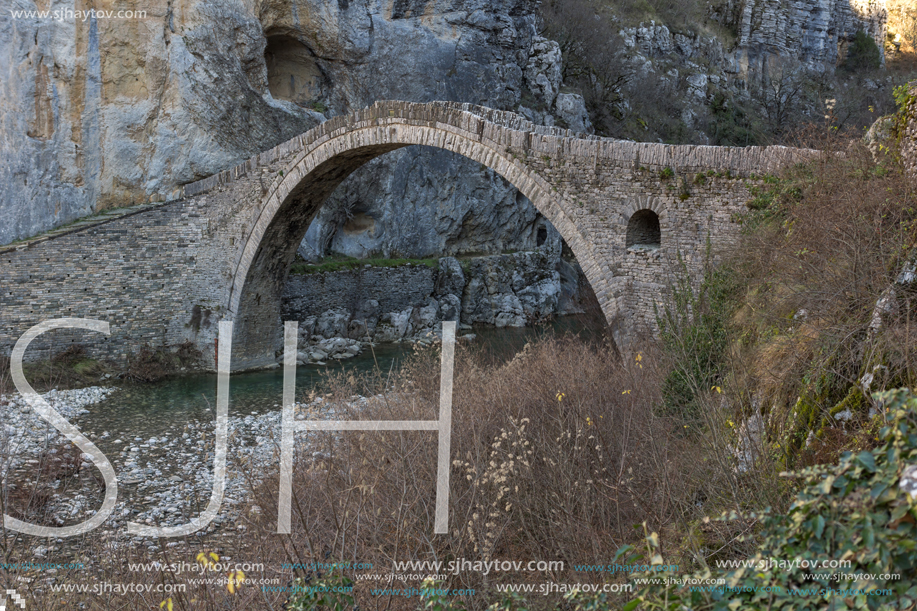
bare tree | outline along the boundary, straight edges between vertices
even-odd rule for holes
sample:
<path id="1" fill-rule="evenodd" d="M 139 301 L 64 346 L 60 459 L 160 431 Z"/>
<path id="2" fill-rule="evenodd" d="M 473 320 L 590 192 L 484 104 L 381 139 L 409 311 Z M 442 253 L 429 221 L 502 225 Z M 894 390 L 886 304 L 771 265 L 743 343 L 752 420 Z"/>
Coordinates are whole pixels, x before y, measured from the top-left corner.
<path id="1" fill-rule="evenodd" d="M 593 122 L 601 133 L 608 133 L 608 120 L 612 118 L 621 119 L 621 104 L 624 99 L 622 88 L 631 79 L 632 75 L 624 60 L 623 42 L 609 19 L 599 13 L 598 8 L 591 0 L 548 0 L 542 6 L 545 36 L 558 42 L 563 55 L 563 68 L 562 75 L 564 83 L 580 90 L 592 115 Z"/>
<path id="2" fill-rule="evenodd" d="M 762 112 L 768 123 L 768 131 L 776 135 L 786 132 L 800 122 L 804 108 L 812 106 L 814 94 L 818 87 L 818 80 L 797 63 L 787 58 L 771 57 L 761 72 L 761 79 L 750 88 L 751 97 L 760 105 Z"/>

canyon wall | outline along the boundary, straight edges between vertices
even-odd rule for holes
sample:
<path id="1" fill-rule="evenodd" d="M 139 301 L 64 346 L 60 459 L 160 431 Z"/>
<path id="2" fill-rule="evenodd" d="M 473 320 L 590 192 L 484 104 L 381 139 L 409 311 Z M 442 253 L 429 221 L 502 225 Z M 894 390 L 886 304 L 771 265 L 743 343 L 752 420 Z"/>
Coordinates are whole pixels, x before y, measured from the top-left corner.
<path id="1" fill-rule="evenodd" d="M 327 119 L 384 98 L 412 101 L 451 100 L 515 110 L 539 124 L 563 126 L 589 133 L 592 127 L 581 96 L 564 88 L 561 46 L 538 36 L 537 3 L 527 0 L 307 0 L 250 2 L 239 0 L 152 0 L 132 15 L 105 15 L 125 7 L 105 0 L 90 14 L 73 14 L 45 0 L 14 0 L 13 18 L 0 21 L 0 109 L 4 109 L 0 127 L 0 245 L 30 236 L 103 209 L 171 199 L 177 187 L 229 167 Z M 561 239 L 518 191 L 490 170 L 451 153 L 413 147 L 382 156 L 354 173 L 330 198 L 307 235 L 300 253 L 310 259 L 330 253 L 419 257 L 529 250 Z M 688 32 L 674 32 L 659 23 L 623 30 L 624 51 L 637 83 L 650 72 L 671 81 L 690 142 L 707 143 L 707 117 L 720 89 L 747 93 L 750 83 L 782 60 L 816 71 L 831 70 L 844 56 L 846 45 L 861 28 L 882 44 L 885 30 L 885 0 L 728 0 L 711 5 L 711 16 L 738 34 L 735 42 Z M 812 117 L 820 117 L 824 108 L 803 109 Z"/>
<path id="2" fill-rule="evenodd" d="M 0 82 L 0 105 L 4 110 L 0 131 L 0 218 L 0 244 L 27 237 L 95 211 L 142 202 L 170 199 L 176 187 L 226 168 L 310 128 L 327 118 L 387 98 L 415 101 L 449 99 L 508 109 L 518 103 L 534 27 L 533 3 L 522 0 L 360 0 L 271 2 L 156 0 L 143 6 L 144 15 L 109 19 L 100 13 L 74 15 L 44 1 L 17 1 L 13 18 L 0 21 L 0 57 L 6 68 Z M 469 189 L 487 191 L 495 179 L 493 173 L 462 170 L 463 159 L 418 160 L 415 152 L 383 161 L 390 173 L 419 166 L 433 183 L 466 173 Z M 124 6 L 103 0 L 97 11 L 119 11 Z M 50 11 L 43 18 L 32 11 Z"/>

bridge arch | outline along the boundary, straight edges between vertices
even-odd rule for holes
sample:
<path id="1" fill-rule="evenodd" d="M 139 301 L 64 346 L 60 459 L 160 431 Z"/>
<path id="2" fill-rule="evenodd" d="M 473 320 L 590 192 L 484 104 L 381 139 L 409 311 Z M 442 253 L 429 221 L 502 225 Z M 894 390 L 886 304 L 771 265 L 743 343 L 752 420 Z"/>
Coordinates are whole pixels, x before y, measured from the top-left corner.
<path id="1" fill-rule="evenodd" d="M 602 268 L 597 265 L 592 246 L 565 212 L 562 196 L 540 175 L 496 144 L 499 138 L 486 138 L 480 133 L 467 132 L 467 125 L 433 121 L 418 122 L 414 117 L 400 117 L 390 110 L 390 116 L 383 119 L 361 120 L 361 112 L 338 122 L 339 128 L 320 126 L 300 137 L 302 148 L 266 190 L 254 222 L 235 263 L 228 304 L 230 317 L 235 321 L 233 360 L 234 370 L 273 364 L 280 346 L 279 326 L 281 293 L 298 246 L 319 208 L 348 175 L 375 157 L 406 146 L 425 145 L 457 153 L 492 169 L 514 185 L 559 232 L 580 262 L 592 287 L 602 286 Z M 491 129 L 506 129 L 489 123 Z M 603 310 L 612 306 L 602 302 Z M 611 312 L 605 311 L 606 318 L 611 319 Z"/>

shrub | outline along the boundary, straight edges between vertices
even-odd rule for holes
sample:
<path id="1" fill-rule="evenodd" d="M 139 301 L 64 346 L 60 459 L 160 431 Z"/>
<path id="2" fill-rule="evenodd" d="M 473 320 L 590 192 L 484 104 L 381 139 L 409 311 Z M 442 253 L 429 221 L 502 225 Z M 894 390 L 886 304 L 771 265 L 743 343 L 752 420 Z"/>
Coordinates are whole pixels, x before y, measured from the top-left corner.
<path id="1" fill-rule="evenodd" d="M 606 557 L 621 544 L 634 539 L 633 524 L 646 519 L 661 529 L 676 519 L 690 502 L 704 463 L 678 423 L 654 415 L 651 406 L 659 401 L 657 355 L 647 351 L 623 364 L 612 347 L 569 338 L 549 338 L 528 344 L 509 364 L 494 364 L 487 354 L 461 344 L 456 347 L 453 407 L 450 533 L 431 539 L 437 451 L 436 436 L 425 432 L 372 432 L 329 435 L 313 442 L 325 458 L 317 460 L 305 455 L 294 469 L 294 505 L 298 518 L 289 548 L 304 551 L 290 562 L 307 562 L 314 552 L 330 548 L 333 561 L 357 557 L 376 566 L 391 566 L 393 561 L 465 558 L 501 560 L 526 557 L 565 561 L 567 568 L 587 557 Z M 436 417 L 439 397 L 439 356 L 435 349 L 419 349 L 399 373 L 381 382 L 390 392 L 363 405 L 348 406 L 356 388 L 374 386 L 346 374 L 332 377 L 328 387 L 333 394 L 322 405 L 332 404 L 339 419 L 415 420 Z M 449 588 L 476 588 L 480 594 L 464 601 L 469 608 L 483 609 L 496 577 L 465 573 L 449 577 Z M 355 580 L 354 598 L 359 607 L 387 605 L 372 598 L 367 581 Z M 255 496 L 269 504 L 276 495 L 276 479 Z M 266 516 L 275 515 L 273 508 L 260 503 Z"/>
<path id="2" fill-rule="evenodd" d="M 708 265 L 699 289 L 695 292 L 694 281 L 681 259 L 681 273 L 671 291 L 670 298 L 656 314 L 663 349 L 674 365 L 662 383 L 663 412 L 669 414 L 690 414 L 698 410 L 695 400 L 700 393 L 718 384 L 729 341 L 728 333 L 730 316 L 735 307 L 733 297 L 736 287 L 736 280 L 729 267 L 716 268 L 711 267 L 708 254 Z"/>
<path id="3" fill-rule="evenodd" d="M 837 466 L 808 468 L 786 476 L 802 479 L 803 486 L 787 514 L 767 511 L 742 517 L 734 513 L 719 520 L 760 524 L 757 553 L 749 559 L 754 567 L 720 571 L 705 568 L 685 578 L 697 580 L 724 579 L 724 590 L 692 591 L 689 587 L 659 583 L 641 588 L 638 595 L 642 609 L 666 609 L 717 610 L 778 608 L 786 611 L 833 608 L 851 609 L 910 608 L 917 602 L 917 586 L 914 578 L 917 565 L 917 503 L 905 490 L 917 491 L 917 396 L 907 389 L 878 394 L 874 398 L 886 411 L 876 417 L 886 424 L 877 435 L 880 443 L 874 450 L 843 454 Z M 849 560 L 850 567 L 822 569 L 768 565 L 770 561 L 822 561 L 829 560 Z M 646 545 L 653 564 L 662 564 L 657 536 L 647 537 Z M 874 591 L 874 595 L 813 594 L 813 589 Z"/>
<path id="4" fill-rule="evenodd" d="M 881 64 L 881 52 L 874 39 L 862 30 L 860 30 L 856 33 L 854 41 L 849 45 L 847 57 L 841 68 L 849 72 L 856 72 L 866 70 L 874 70 L 880 68 Z"/>

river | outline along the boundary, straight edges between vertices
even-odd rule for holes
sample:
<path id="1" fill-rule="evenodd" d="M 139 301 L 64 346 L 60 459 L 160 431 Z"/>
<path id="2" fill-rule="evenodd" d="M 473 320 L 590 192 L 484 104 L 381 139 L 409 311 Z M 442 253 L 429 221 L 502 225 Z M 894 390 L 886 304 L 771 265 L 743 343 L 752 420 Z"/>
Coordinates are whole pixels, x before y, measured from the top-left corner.
<path id="1" fill-rule="evenodd" d="M 79 427 L 93 439 L 99 439 L 104 432 L 109 432 L 98 444 L 105 452 L 107 440 L 147 439 L 182 430 L 187 423 L 213 420 L 216 397 L 216 373 L 181 376 L 150 384 L 124 383 L 105 400 L 89 407 L 89 413 L 79 417 Z M 548 335 L 574 334 L 584 338 L 595 339 L 603 334 L 602 323 L 593 317 L 573 315 L 558 318 L 549 324 L 536 327 L 506 328 L 480 327 L 473 330 L 477 344 L 498 362 L 510 359 L 529 341 Z M 230 416 L 257 415 L 281 409 L 283 372 L 281 368 L 269 370 L 232 374 L 230 384 Z M 378 345 L 349 360 L 320 365 L 297 366 L 297 398 L 317 387 L 329 371 L 342 370 L 360 373 L 371 372 L 376 366 L 384 372 L 398 369 L 404 358 L 413 351 L 410 343 Z"/>

